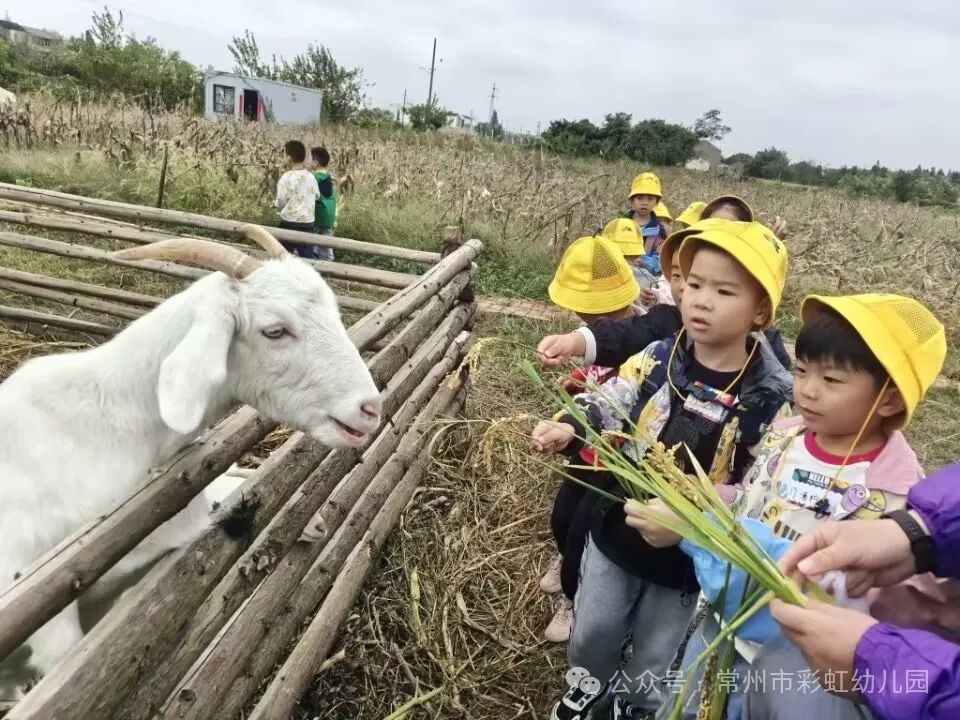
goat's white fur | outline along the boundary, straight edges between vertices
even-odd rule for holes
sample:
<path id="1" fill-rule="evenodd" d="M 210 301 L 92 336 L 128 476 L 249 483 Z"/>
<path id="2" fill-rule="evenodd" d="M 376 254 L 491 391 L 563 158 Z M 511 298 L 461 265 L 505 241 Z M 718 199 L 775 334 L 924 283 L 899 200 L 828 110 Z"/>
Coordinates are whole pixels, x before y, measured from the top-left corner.
<path id="1" fill-rule="evenodd" d="M 291 257 L 268 260 L 242 280 L 213 272 L 143 316 L 105 345 L 80 352 L 31 359 L 0 385 L 0 593 L 13 584 L 14 576 L 82 525 L 114 509 L 144 485 L 151 471 L 238 403 L 246 403 L 279 422 L 301 430 L 332 446 L 358 445 L 378 426 L 380 402 L 376 386 L 343 326 L 332 291 L 311 267 Z M 110 572 L 115 576 L 135 573 L 196 536 L 209 524 L 209 503 L 201 495 L 184 511 L 156 530 Z M 29 639 L 31 668 L 44 674 L 83 637 L 75 602 Z M 3 687 L 0 667 L 0 702 L 15 692 Z M 263 332 L 277 333 L 279 327 L 288 332 L 271 340 Z"/>

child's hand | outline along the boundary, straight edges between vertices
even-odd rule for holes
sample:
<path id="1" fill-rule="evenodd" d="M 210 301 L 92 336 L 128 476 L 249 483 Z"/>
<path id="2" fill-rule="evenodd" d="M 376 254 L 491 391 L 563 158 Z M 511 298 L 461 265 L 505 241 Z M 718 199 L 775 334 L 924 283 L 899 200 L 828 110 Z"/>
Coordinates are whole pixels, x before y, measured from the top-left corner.
<path id="1" fill-rule="evenodd" d="M 535 451 L 545 454 L 550 454 L 559 452 L 568 446 L 575 436 L 574 428 L 569 424 L 550 421 L 540 421 L 534 429 L 532 435 L 532 443 Z"/>
<path id="2" fill-rule="evenodd" d="M 788 231 L 788 226 L 786 220 L 780 216 L 777 215 L 771 229 L 778 238 L 782 240 L 784 239 Z"/>
<path id="3" fill-rule="evenodd" d="M 537 354 L 542 366 L 549 368 L 558 367 L 575 356 L 582 356 L 586 351 L 586 342 L 583 336 L 577 332 L 573 332 L 563 335 L 552 335 L 544 338 L 537 347 Z"/>
<path id="4" fill-rule="evenodd" d="M 651 288 L 646 288 L 641 291 L 640 298 L 640 303 L 646 308 L 656 305 L 659 299 L 659 296 L 656 290 Z"/>
<path id="5" fill-rule="evenodd" d="M 626 523 L 638 531 L 649 545 L 655 548 L 664 548 L 674 546 L 680 543 L 682 537 L 672 531 L 640 516 L 640 504 L 632 499 L 625 504 Z M 651 510 L 668 517 L 676 515 L 659 499 L 655 498 L 645 505 L 648 515 Z"/>

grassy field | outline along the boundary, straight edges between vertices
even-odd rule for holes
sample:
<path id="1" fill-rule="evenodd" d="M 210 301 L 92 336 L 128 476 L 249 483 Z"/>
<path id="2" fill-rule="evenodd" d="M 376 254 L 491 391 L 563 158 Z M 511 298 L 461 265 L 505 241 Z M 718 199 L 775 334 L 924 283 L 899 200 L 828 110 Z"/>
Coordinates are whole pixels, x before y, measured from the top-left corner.
<path id="1" fill-rule="evenodd" d="M 384 555 L 372 585 L 352 614 L 338 655 L 303 703 L 300 718 L 382 718 L 408 700 L 441 686 L 442 694 L 407 717 L 541 718 L 563 685 L 563 648 L 543 646 L 539 636 L 553 609 L 535 586 L 552 553 L 547 521 L 555 487 L 551 474 L 524 452 L 524 432 L 551 409 L 517 368 L 543 335 L 567 328 L 529 320 L 482 317 L 475 335 L 490 338 L 475 354 L 474 383 L 462 426 L 453 434 Z M 622 209 L 629 180 L 644 167 L 566 159 L 473 138 L 367 132 L 349 128 L 276 129 L 261 126 L 209 125 L 180 115 L 150 116 L 130 108 L 63 107 L 40 102 L 16 126 L 0 116 L 0 141 L 9 145 L 0 155 L 0 180 L 149 204 L 155 203 L 163 148 L 168 147 L 170 169 L 165 202 L 167 207 L 269 223 L 277 221 L 270 207 L 282 142 L 292 136 L 331 148 L 343 203 L 337 235 L 410 247 L 437 249 L 442 227 L 463 222 L 467 235 L 485 241 L 478 282 L 479 294 L 546 299 L 546 287 L 559 254 L 575 237 L 590 233 Z M 763 222 L 780 215 L 789 220 L 790 275 L 779 323 L 788 339 L 796 334 L 799 302 L 807 292 L 903 291 L 926 302 L 947 326 L 951 350 L 944 375 L 960 380 L 955 352 L 960 336 L 956 298 L 960 287 L 960 216 L 956 212 L 848 198 L 832 190 L 736 181 L 674 169 L 661 169 L 667 204 L 677 214 L 691 201 L 733 192 L 747 198 Z M 960 406 L 954 381 L 932 391 L 910 431 L 910 438 L 928 471 L 960 456 Z M 0 247 L 0 265 L 80 274 L 80 267 L 50 257 L 38 268 L 25 256 Z M 0 346 L 0 361 L 16 357 L 9 342 Z M 86 265 L 88 282 L 108 280 Z M 400 262 L 386 262 L 385 267 L 411 271 Z M 148 293 L 171 288 L 131 286 Z M 111 283 L 128 283 L 127 276 L 114 274 Z"/>

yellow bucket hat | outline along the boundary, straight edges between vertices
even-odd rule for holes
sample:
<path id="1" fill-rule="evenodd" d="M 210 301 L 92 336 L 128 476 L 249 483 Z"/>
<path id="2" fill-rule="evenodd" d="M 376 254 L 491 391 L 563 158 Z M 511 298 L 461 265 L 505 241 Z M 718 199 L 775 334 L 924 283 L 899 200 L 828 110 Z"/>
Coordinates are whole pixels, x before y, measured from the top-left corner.
<path id="1" fill-rule="evenodd" d="M 628 200 L 636 195 L 653 195 L 659 198 L 662 197 L 661 184 L 657 175 L 650 172 L 646 172 L 638 175 L 632 180 Z"/>
<path id="2" fill-rule="evenodd" d="M 917 406 L 931 387 L 942 369 L 947 350 L 945 328 L 928 309 L 914 299 L 893 294 L 864 294 L 838 297 L 810 296 L 803 301 L 801 313 L 804 324 L 825 307 L 830 308 L 850 323 L 887 372 L 904 399 L 906 411 L 901 428 L 909 423 Z"/>
<path id="3" fill-rule="evenodd" d="M 655 206 L 653 211 L 654 215 L 659 219 L 664 219 L 670 222 L 673 222 L 673 217 L 666 205 L 661 201 Z"/>
<path id="4" fill-rule="evenodd" d="M 559 307 L 575 312 L 589 314 L 602 314 L 618 311 L 632 304 L 640 294 L 640 289 L 627 262 L 614 243 L 602 237 L 592 236 L 578 239 L 565 252 L 549 288 L 550 299 Z"/>
<path id="5" fill-rule="evenodd" d="M 689 228 L 674 233 L 668 237 L 666 243 L 678 248 L 680 265 L 684 276 L 688 275 L 692 261 L 696 242 L 705 242 L 725 251 L 737 260 L 752 277 L 760 284 L 771 303 L 771 313 L 766 326 L 772 324 L 781 301 L 787 272 L 787 248 L 770 230 L 757 222 L 737 222 L 715 218 L 703 220 Z M 661 265 L 664 258 L 661 247 Z M 683 244 L 676 245 L 681 239 Z"/>
<path id="6" fill-rule="evenodd" d="M 636 223 L 631 218 L 619 218 L 609 222 L 603 229 L 602 237 L 615 243 L 625 257 L 641 256 L 645 254 L 645 246 Z"/>
<path id="7" fill-rule="evenodd" d="M 732 195 L 723 195 L 707 203 L 701 212 L 701 217 L 706 218 L 710 218 L 712 214 L 720 206 L 726 204 L 732 204 L 741 208 L 747 217 L 746 222 L 753 222 L 755 218 L 754 212 L 748 203 L 738 196 Z"/>
<path id="8" fill-rule="evenodd" d="M 690 204 L 676 219 L 676 223 L 681 223 L 688 227 L 693 225 L 700 221 L 703 210 L 704 210 L 708 204 L 702 201 L 697 201 Z"/>

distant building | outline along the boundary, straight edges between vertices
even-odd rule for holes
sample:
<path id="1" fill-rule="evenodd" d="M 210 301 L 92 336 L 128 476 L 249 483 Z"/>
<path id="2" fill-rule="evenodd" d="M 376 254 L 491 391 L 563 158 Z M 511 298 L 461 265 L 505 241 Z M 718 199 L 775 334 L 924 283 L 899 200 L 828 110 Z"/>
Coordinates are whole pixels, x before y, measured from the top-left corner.
<path id="1" fill-rule="evenodd" d="M 322 117 L 323 91 L 282 82 L 222 72 L 208 72 L 205 77 L 205 117 L 212 120 L 228 118 L 285 123 L 307 124 L 319 122 Z"/>
<path id="2" fill-rule="evenodd" d="M 0 38 L 12 44 L 24 45 L 37 50 L 47 50 L 64 44 L 64 38 L 58 33 L 52 31 L 24 26 L 4 18 L 0 23 Z"/>
<path id="3" fill-rule="evenodd" d="M 707 140 L 701 140 L 697 144 L 694 150 L 694 156 L 684 165 L 688 169 L 702 171 L 707 171 L 715 169 L 722 163 L 722 153 L 720 149 Z"/>

